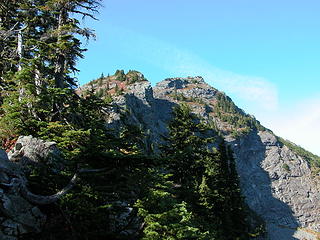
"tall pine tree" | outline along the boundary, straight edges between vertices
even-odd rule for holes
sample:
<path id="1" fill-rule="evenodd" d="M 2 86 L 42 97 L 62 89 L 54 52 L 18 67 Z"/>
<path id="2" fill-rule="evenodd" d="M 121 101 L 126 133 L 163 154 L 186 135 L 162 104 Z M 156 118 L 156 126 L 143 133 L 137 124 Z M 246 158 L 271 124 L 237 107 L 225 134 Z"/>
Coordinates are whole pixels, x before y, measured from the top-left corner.
<path id="1" fill-rule="evenodd" d="M 0 64 L 0 75 L 2 91 L 1 96 L 3 102 L 0 123 L 0 132 L 2 138 L 10 137 L 22 134 L 31 134 L 36 136 L 51 122 L 59 122 L 63 125 L 77 125 L 81 120 L 76 112 L 79 107 L 79 99 L 73 90 L 76 85 L 76 81 L 73 75 L 77 71 L 76 62 L 85 50 L 81 46 L 80 36 L 89 38 L 93 36 L 92 30 L 80 26 L 79 17 L 93 17 L 99 6 L 99 0 L 18 0 L 0 4 L 0 12 L 1 20 L 0 24 L 1 44 L 0 53 L 4 57 Z"/>

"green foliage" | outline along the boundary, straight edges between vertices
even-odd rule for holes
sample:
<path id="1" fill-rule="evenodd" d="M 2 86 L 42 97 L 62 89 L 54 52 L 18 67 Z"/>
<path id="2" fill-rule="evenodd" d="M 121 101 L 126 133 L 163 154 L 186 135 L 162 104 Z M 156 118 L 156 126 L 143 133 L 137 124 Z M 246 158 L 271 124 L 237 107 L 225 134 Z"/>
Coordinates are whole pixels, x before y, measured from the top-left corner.
<path id="1" fill-rule="evenodd" d="M 243 127 L 245 128 L 238 129 L 234 129 L 231 131 L 231 135 L 233 138 L 237 138 L 244 135 L 248 134 L 252 129 L 249 128 L 251 127 Z"/>
<path id="2" fill-rule="evenodd" d="M 121 81 L 126 81 L 126 73 L 125 75 L 124 70 L 116 70 L 115 74 L 116 78 L 116 80 Z"/>
<path id="3" fill-rule="evenodd" d="M 229 123 L 233 129 L 232 130 L 231 135 L 236 138 L 249 132 L 253 129 L 256 129 L 260 131 L 266 130 L 254 117 L 249 115 L 245 113 L 234 104 L 232 100 L 223 93 L 218 92 L 217 95 L 217 103 L 215 104 L 214 111 L 215 114 L 221 121 Z"/>
<path id="4" fill-rule="evenodd" d="M 201 82 L 199 80 L 193 79 L 191 81 L 192 84 L 199 84 Z"/>
<path id="5" fill-rule="evenodd" d="M 129 70 L 127 74 L 126 74 L 128 81 L 129 84 L 131 84 L 142 81 L 146 81 L 146 80 L 143 75 L 139 72 L 134 70 Z"/>
<path id="6" fill-rule="evenodd" d="M 290 172 L 290 166 L 289 168 L 288 164 L 284 163 L 282 166 L 282 167 L 285 171 Z"/>
<path id="7" fill-rule="evenodd" d="M 15 93 L 4 99 L 1 112 L 2 116 L 0 120 L 0 136 L 2 140 L 9 138 L 13 136 L 16 136 L 23 132 L 25 121 L 24 115 L 23 113 L 19 111 L 22 107 L 20 106 L 25 104 L 24 103 L 18 101 L 18 93 Z"/>
<path id="8" fill-rule="evenodd" d="M 174 185 L 172 181 L 169 181 L 170 175 L 161 173 L 154 170 L 150 172 L 153 180 L 149 187 L 145 197 L 142 199 L 137 201 L 135 205 L 138 209 L 138 215 L 143 217 L 146 226 L 144 229 L 142 239 L 147 240 L 155 240 L 170 239 L 174 240 L 183 239 L 207 239 L 208 234 L 207 232 L 203 232 L 196 226 L 195 217 L 188 209 L 187 203 L 176 198 L 172 192 L 174 191 Z"/>
<path id="9" fill-rule="evenodd" d="M 103 192 L 96 189 L 96 185 L 89 181 L 82 181 L 78 188 L 73 191 L 62 198 L 59 204 L 61 208 L 68 214 L 68 218 L 71 224 L 73 230 L 78 239 L 98 239 L 104 237 L 108 234 L 108 228 L 106 228 L 106 225 L 109 221 L 110 211 L 108 207 L 111 207 L 106 202 L 106 196 Z"/>
<path id="10" fill-rule="evenodd" d="M 128 83 L 131 84 L 135 83 L 139 81 L 139 79 L 138 75 L 135 74 L 135 75 L 130 76 L 130 79 Z"/>
<path id="11" fill-rule="evenodd" d="M 204 103 L 203 99 L 195 97 L 191 97 L 190 100 L 190 102 L 195 102 L 199 104 L 205 104 L 205 101 Z"/>
<path id="12" fill-rule="evenodd" d="M 286 146 L 298 155 L 302 157 L 310 163 L 312 167 L 317 168 L 315 169 L 320 168 L 320 157 L 310 152 L 295 144 L 291 142 L 280 137 L 277 137 L 278 141 L 282 143 L 282 144 Z"/>
<path id="13" fill-rule="evenodd" d="M 104 100 L 105 103 L 108 104 L 112 103 L 113 100 L 111 94 L 107 93 L 106 94 Z"/>
<path id="14" fill-rule="evenodd" d="M 49 122 L 70 120 L 74 114 L 69 114 L 68 106 L 74 106 L 75 95 L 73 91 L 76 82 L 71 73 L 77 72 L 75 64 L 85 50 L 80 47 L 81 41 L 75 36 L 92 37 L 92 32 L 86 28 L 81 28 L 80 24 L 75 15 L 93 17 L 92 13 L 96 11 L 99 4 L 99 0 L 64 1 L 32 0 L 30 1 L 15 1 L 4 8 L 0 8 L 0 16 L 6 15 L 7 21 L 1 23 L 1 29 L 12 33 L 0 48 L 2 55 L 8 57 L 5 61 L 0 63 L 0 75 L 1 83 L 6 91 L 1 93 L 2 102 L 0 126 L 1 138 L 9 138 L 21 134 L 25 135 L 30 134 L 37 136 L 39 131 Z M 9 14 L 3 12 L 8 10 Z"/>
<path id="15" fill-rule="evenodd" d="M 205 103 L 201 98 L 195 97 L 187 97 L 181 92 L 175 92 L 171 94 L 171 97 L 176 100 L 184 102 L 191 102 L 201 104 L 205 104 Z"/>
<path id="16" fill-rule="evenodd" d="M 98 98 L 102 98 L 105 94 L 105 90 L 101 88 L 96 91 L 96 95 Z"/>
<path id="17" fill-rule="evenodd" d="M 180 182 L 184 182 L 197 172 L 198 168 L 195 164 L 195 160 L 206 150 L 206 144 L 213 141 L 213 139 L 202 139 L 197 135 L 207 130 L 204 125 L 198 123 L 195 115 L 191 113 L 191 109 L 185 104 L 182 104 L 174 109 L 173 112 L 174 117 L 169 124 L 170 135 L 168 139 L 166 139 L 169 145 L 162 146 L 165 152 L 170 158 L 170 166 L 175 172 L 176 180 Z"/>
<path id="18" fill-rule="evenodd" d="M 183 93 L 173 92 L 171 96 L 176 100 L 181 101 L 186 101 L 187 99 L 184 95 Z"/>
<path id="19" fill-rule="evenodd" d="M 167 140 L 168 145 L 163 147 L 168 159 L 168 166 L 171 170 L 173 174 L 172 179 L 174 183 L 182 186 L 175 190 L 176 198 L 187 203 L 195 216 L 195 223 L 199 224 L 202 233 L 208 233 L 208 239 L 247 239 L 248 235 L 248 230 L 244 208 L 244 203 L 240 193 L 239 183 L 231 150 L 226 148 L 225 143 L 222 141 L 218 149 L 208 150 L 208 145 L 212 144 L 214 139 L 206 137 L 206 133 L 210 130 L 198 122 L 199 121 L 187 105 L 182 104 L 174 109 L 173 114 L 174 116 L 169 125 L 170 134 Z"/>
<path id="20" fill-rule="evenodd" d="M 98 80 L 98 85 L 100 88 L 103 84 L 103 76 L 101 79 L 101 76 Z"/>
<path id="21" fill-rule="evenodd" d="M 267 236 L 266 226 L 265 222 L 261 216 L 257 215 L 257 213 L 256 213 L 247 206 L 245 206 L 245 210 L 247 214 L 248 218 L 247 217 L 249 224 L 248 223 L 249 229 L 249 234 L 250 238 L 266 238 Z"/>

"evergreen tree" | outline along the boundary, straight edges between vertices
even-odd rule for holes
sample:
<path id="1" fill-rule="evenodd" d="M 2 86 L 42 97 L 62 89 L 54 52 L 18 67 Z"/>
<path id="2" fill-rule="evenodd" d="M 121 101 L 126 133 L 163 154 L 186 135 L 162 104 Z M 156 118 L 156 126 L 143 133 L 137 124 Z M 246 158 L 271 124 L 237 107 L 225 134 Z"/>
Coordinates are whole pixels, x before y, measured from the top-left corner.
<path id="1" fill-rule="evenodd" d="M 206 130 L 205 126 L 196 122 L 198 121 L 194 114 L 192 114 L 191 110 L 186 104 L 182 104 L 174 108 L 173 113 L 173 118 L 169 125 L 169 138 L 165 140 L 167 140 L 167 145 L 163 146 L 165 154 L 169 157 L 170 161 L 169 165 L 175 172 L 174 176 L 179 183 L 185 183 L 189 181 L 191 177 L 201 172 L 201 167 L 200 162 L 202 154 L 207 151 L 207 144 L 214 139 L 209 138 L 207 139 L 201 139 L 199 135 Z"/>
<path id="2" fill-rule="evenodd" d="M 189 205 L 184 201 L 176 198 L 174 194 L 174 183 L 168 179 L 170 179 L 170 174 L 165 174 L 156 169 L 150 170 L 149 168 L 149 175 L 147 191 L 144 198 L 138 200 L 135 205 L 138 209 L 138 216 L 143 217 L 146 225 L 143 231 L 142 240 L 153 240 L 170 239 L 174 240 L 191 239 L 203 240 L 208 239 L 208 232 L 202 230 L 198 225 L 192 212 Z"/>
<path id="3" fill-rule="evenodd" d="M 97 0 L 81 0 L 77 1 L 67 0 L 22 0 L 10 2 L 7 6 L 1 3 L 1 33 L 6 34 L 1 40 L 4 44 L 0 50 L 2 55 L 7 57 L 6 61 L 0 61 L 0 77 L 3 88 L 2 97 L 3 101 L 1 123 L 1 133 L 2 137 L 21 134 L 36 134 L 48 122 L 60 121 L 66 125 L 76 119 L 75 113 L 70 110 L 65 111 L 68 106 L 74 105 L 74 102 L 79 102 L 73 90 L 76 83 L 71 74 L 77 71 L 75 66 L 77 58 L 82 57 L 81 41 L 75 35 L 81 35 L 88 38 L 93 35 L 89 29 L 81 28 L 78 20 L 70 15 L 75 14 L 92 17 L 99 4 Z M 13 130 L 11 125 L 14 121 L 16 126 Z M 13 45 L 14 41 L 19 44 Z"/>
<path id="4" fill-rule="evenodd" d="M 169 159 L 168 166 L 172 170 L 173 180 L 182 186 L 176 190 L 177 197 L 188 204 L 197 217 L 196 220 L 203 231 L 208 231 L 208 235 L 210 239 L 248 239 L 244 208 L 244 204 L 240 193 L 234 160 L 230 151 L 226 149 L 226 144 L 223 140 L 219 140 L 221 143 L 218 149 L 209 150 L 208 146 L 212 143 L 213 139 L 205 137 L 208 129 L 202 125 L 186 104 L 182 104 L 174 109 L 173 114 L 173 118 L 169 125 L 169 138 L 167 139 L 168 145 L 164 147 L 167 159 Z"/>
<path id="5" fill-rule="evenodd" d="M 126 79 L 126 73 L 125 75 L 124 70 L 118 70 L 115 72 L 116 80 L 121 81 L 125 81 Z"/>

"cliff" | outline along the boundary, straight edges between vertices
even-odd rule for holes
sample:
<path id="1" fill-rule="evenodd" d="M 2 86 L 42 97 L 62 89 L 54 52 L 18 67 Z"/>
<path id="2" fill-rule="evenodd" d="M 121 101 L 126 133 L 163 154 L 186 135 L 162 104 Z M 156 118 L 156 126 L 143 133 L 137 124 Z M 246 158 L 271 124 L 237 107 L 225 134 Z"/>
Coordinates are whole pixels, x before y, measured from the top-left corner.
<path id="1" fill-rule="evenodd" d="M 145 81 L 142 74 L 138 76 L 144 81 L 129 82 L 127 81 L 117 82 L 122 84 L 122 93 L 113 96 L 112 106 L 108 110 L 107 120 L 110 128 L 117 128 L 121 123 L 120 115 L 125 111 L 131 124 L 139 126 L 148 134 L 148 141 L 145 145 L 147 151 L 158 151 L 159 144 L 168 133 L 166 126 L 171 117 L 172 106 L 183 102 L 190 106 L 195 114 L 204 122 L 214 127 L 225 139 L 232 148 L 236 161 L 237 171 L 239 175 L 241 184 L 241 190 L 247 204 L 253 211 L 265 221 L 268 234 L 270 239 L 315 239 L 319 237 L 320 227 L 320 213 L 319 176 L 315 162 L 318 158 L 311 159 L 298 153 L 292 146 L 278 137 L 270 130 L 265 128 L 252 116 L 247 114 L 236 106 L 225 94 L 210 86 L 200 77 L 177 78 L 165 79 L 152 88 L 149 82 Z M 106 83 L 110 86 L 113 79 L 104 78 L 100 80 L 103 87 Z M 99 91 L 99 87 L 93 86 L 94 91 Z M 89 84 L 83 88 L 88 88 Z"/>

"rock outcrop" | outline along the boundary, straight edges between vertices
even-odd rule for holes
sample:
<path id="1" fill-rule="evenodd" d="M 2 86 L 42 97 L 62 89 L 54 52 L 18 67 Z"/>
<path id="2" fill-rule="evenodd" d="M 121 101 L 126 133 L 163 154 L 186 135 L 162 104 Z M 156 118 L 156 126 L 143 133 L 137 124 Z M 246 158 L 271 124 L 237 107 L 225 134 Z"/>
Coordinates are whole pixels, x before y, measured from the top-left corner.
<path id="1" fill-rule="evenodd" d="M 21 195 L 20 190 L 20 185 L 16 184 L 17 175 L 23 176 L 22 171 L 19 165 L 10 161 L 9 160 L 5 151 L 0 149 L 0 176 L 1 180 L 0 189 L 0 209 L 1 213 L 0 222 L 0 239 L 7 240 L 15 240 L 23 234 L 31 232 L 40 232 L 42 227 L 45 222 L 46 217 L 41 212 L 38 207 L 34 205 L 29 202 Z"/>
<path id="2" fill-rule="evenodd" d="M 46 216 L 40 210 L 38 206 L 53 203 L 66 193 L 76 184 L 77 177 L 76 173 L 67 186 L 57 193 L 52 195 L 46 196 L 38 195 L 34 194 L 28 190 L 28 183 L 27 176 L 32 168 L 44 168 L 47 170 L 60 171 L 63 167 L 64 162 L 61 154 L 54 142 L 48 142 L 29 136 L 21 136 L 17 141 L 13 149 L 7 154 L 4 150 L 0 150 L 0 235 L 0 240 L 16 240 L 26 233 L 36 233 L 41 232 L 42 228 L 46 221 Z"/>
<path id="3" fill-rule="evenodd" d="M 202 77 L 189 77 L 187 78 L 173 78 L 164 80 L 152 88 L 148 82 L 140 82 L 128 85 L 123 93 L 113 98 L 113 107 L 107 110 L 109 127 L 114 128 L 121 126 L 121 115 L 127 111 L 130 123 L 141 127 L 148 136 L 149 145 L 154 145 L 152 150 L 157 151 L 157 146 L 163 142 L 163 137 L 168 133 L 166 127 L 171 115 L 172 107 L 181 102 L 188 104 L 199 117 L 203 121 L 214 126 L 224 137 L 234 151 L 243 194 L 246 202 L 251 209 L 265 221 L 269 239 L 273 240 L 300 239 L 317 239 L 320 231 L 320 195 L 316 178 L 312 175 L 312 171 L 308 161 L 280 142 L 276 136 L 269 130 L 265 129 L 258 121 L 235 106 L 230 99 L 216 89 L 206 84 Z M 225 108 L 228 113 L 222 114 L 217 111 L 225 107 L 218 102 L 223 101 L 228 104 Z"/>
<path id="4" fill-rule="evenodd" d="M 236 156 L 238 173 L 240 177 L 242 192 L 246 198 L 247 205 L 265 220 L 270 239 L 316 239 L 320 230 L 320 197 L 317 185 L 308 162 L 296 154 L 286 146 L 277 141 L 276 136 L 268 131 L 264 131 L 256 132 L 254 131 L 249 134 L 237 140 L 231 140 L 230 143 Z"/>
<path id="5" fill-rule="evenodd" d="M 125 94 L 113 97 L 113 101 L 112 106 L 107 109 L 108 114 L 107 118 L 108 128 L 119 130 L 124 125 L 133 125 L 137 126 L 147 134 L 146 142 L 144 144 L 146 152 L 158 152 L 158 147 L 163 141 L 162 136 L 167 135 L 167 123 L 170 119 L 170 114 L 175 103 L 169 101 L 165 99 L 160 99 L 154 98 L 153 88 L 151 86 L 149 82 L 144 81 L 127 85 Z M 127 116 L 124 118 L 120 117 L 123 115 Z"/>
<path id="6" fill-rule="evenodd" d="M 22 136 L 18 138 L 18 139 L 13 149 L 8 152 L 8 156 L 11 162 L 15 162 L 19 165 L 26 170 L 31 166 L 39 167 L 44 166 L 49 169 L 56 172 L 61 171 L 64 167 L 64 161 L 62 157 L 61 153 L 58 149 L 55 142 L 47 142 L 40 139 L 29 136 Z"/>

